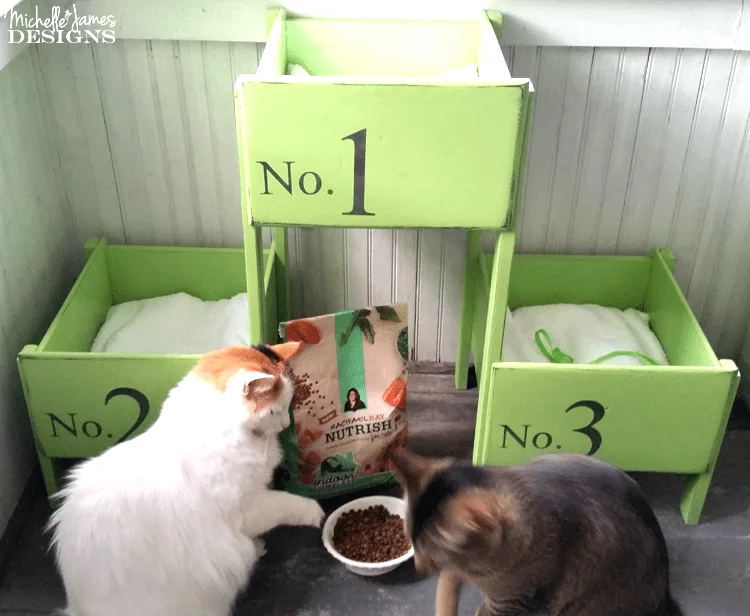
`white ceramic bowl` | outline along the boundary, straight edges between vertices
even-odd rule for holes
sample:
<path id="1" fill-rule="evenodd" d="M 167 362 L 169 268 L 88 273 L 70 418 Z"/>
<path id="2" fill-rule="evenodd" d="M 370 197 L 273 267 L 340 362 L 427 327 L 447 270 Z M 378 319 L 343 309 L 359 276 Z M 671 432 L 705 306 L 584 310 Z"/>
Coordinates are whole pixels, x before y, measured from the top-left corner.
<path id="1" fill-rule="evenodd" d="M 391 514 L 395 514 L 404 518 L 406 513 L 406 503 L 401 499 L 385 496 L 374 496 L 356 499 L 336 509 L 328 518 L 323 526 L 322 535 L 324 545 L 327 551 L 335 558 L 341 562 L 352 572 L 364 576 L 378 576 L 393 570 L 414 556 L 413 547 L 405 554 L 393 560 L 375 563 L 365 563 L 348 559 L 337 552 L 333 544 L 333 532 L 339 517 L 347 511 L 365 509 L 372 506 L 383 505 Z"/>

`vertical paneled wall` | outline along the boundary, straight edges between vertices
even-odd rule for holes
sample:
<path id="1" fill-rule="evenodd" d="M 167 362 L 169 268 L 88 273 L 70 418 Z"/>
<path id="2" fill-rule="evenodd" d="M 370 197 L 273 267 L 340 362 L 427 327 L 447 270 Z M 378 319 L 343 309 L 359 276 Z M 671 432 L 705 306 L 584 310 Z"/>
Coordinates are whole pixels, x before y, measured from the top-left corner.
<path id="1" fill-rule="evenodd" d="M 35 456 L 15 358 L 24 345 L 38 340 L 60 304 L 74 277 L 73 251 L 78 249 L 68 207 L 46 92 L 34 47 L 25 50 L 0 72 L 0 534 L 2 533 L 32 468 Z"/>
<path id="2" fill-rule="evenodd" d="M 678 259 L 677 278 L 715 346 L 722 355 L 737 356 L 746 328 L 750 287 L 750 206 L 750 158 L 746 154 L 750 105 L 750 52 L 660 49 L 618 49 L 517 47 L 505 50 L 515 76 L 532 76 L 538 94 L 526 186 L 520 217 L 519 248 L 523 251 L 599 253 L 639 253 L 658 246 L 673 247 Z M 42 49 L 46 78 L 57 95 L 51 99 L 79 242 L 100 233 L 115 241 L 188 244 L 241 245 L 241 236 L 232 92 L 235 75 L 256 69 L 260 45 L 155 41 L 123 41 L 115 44 Z M 418 359 L 451 361 L 454 357 L 465 234 L 459 231 L 352 231 L 299 229 L 292 232 L 293 310 L 298 314 L 316 314 L 375 302 L 409 301 L 415 354 Z"/>
<path id="3" fill-rule="evenodd" d="M 658 49 L 596 49 L 524 48 L 510 51 L 514 74 L 532 74 L 538 93 L 526 191 L 520 217 L 520 249 L 526 251 L 599 253 L 640 253 L 656 247 L 671 247 L 677 255 L 676 278 L 718 352 L 736 357 L 747 325 L 750 294 L 750 160 L 748 149 L 750 105 L 750 52 Z"/>
<path id="4" fill-rule="evenodd" d="M 242 245 L 239 204 L 239 187 L 233 93 L 235 75 L 256 71 L 259 47 L 255 44 L 146 41 L 125 41 L 110 45 L 40 46 L 46 79 L 55 95 L 50 101 L 65 155 L 62 160 L 80 243 L 90 236 L 103 235 L 115 242 L 198 245 Z"/>

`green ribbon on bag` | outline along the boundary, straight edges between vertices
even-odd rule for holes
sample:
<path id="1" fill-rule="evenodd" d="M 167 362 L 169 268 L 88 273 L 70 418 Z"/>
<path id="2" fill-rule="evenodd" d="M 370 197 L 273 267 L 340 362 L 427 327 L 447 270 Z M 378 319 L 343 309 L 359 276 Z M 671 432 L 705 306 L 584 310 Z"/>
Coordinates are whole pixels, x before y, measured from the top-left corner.
<path id="1" fill-rule="evenodd" d="M 370 310 L 361 310 L 339 313 L 335 314 L 335 333 L 340 394 L 339 403 L 339 408 L 342 412 L 346 412 L 345 406 L 350 389 L 355 389 L 362 404 L 367 405 L 367 393 L 365 375 L 363 340 L 363 334 L 369 338 L 372 329 L 368 320 L 365 325 Z"/>
<path id="2" fill-rule="evenodd" d="M 575 363 L 574 359 L 557 347 L 553 346 L 551 338 L 548 332 L 544 329 L 538 329 L 535 334 L 535 341 L 539 349 L 551 363 L 562 364 L 571 364 Z M 594 364 L 599 364 L 609 359 L 617 357 L 632 357 L 638 359 L 646 364 L 655 365 L 660 365 L 657 361 L 646 355 L 638 352 L 630 351 L 613 351 L 598 358 L 589 363 Z"/>

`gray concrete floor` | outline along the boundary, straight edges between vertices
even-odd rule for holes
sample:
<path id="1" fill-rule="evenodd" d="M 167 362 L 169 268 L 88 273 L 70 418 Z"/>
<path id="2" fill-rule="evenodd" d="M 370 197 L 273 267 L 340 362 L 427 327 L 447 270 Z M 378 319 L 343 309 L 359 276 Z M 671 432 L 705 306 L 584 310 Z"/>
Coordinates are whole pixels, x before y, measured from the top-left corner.
<path id="1" fill-rule="evenodd" d="M 742 406 L 735 409 L 700 526 L 687 527 L 679 516 L 678 505 L 683 479 L 677 476 L 637 475 L 653 502 L 669 543 L 674 593 L 687 616 L 745 616 L 750 614 L 750 416 Z M 435 580 L 416 575 L 410 563 L 383 577 L 363 578 L 350 573 L 330 557 L 320 543 L 319 533 L 311 529 L 279 528 L 267 537 L 268 554 L 263 558 L 244 595 L 238 599 L 235 616 L 365 616 L 432 616 Z M 410 445 L 427 453 L 469 454 L 472 442 L 476 391 L 454 392 L 449 366 L 421 365 L 411 370 L 409 395 Z M 12 555 L 0 587 L 0 616 L 50 615 L 64 605 L 64 593 L 42 530 L 49 512 L 44 498 L 40 498 Z M 461 616 L 472 616 L 482 599 L 476 589 L 466 588 L 462 599 Z"/>

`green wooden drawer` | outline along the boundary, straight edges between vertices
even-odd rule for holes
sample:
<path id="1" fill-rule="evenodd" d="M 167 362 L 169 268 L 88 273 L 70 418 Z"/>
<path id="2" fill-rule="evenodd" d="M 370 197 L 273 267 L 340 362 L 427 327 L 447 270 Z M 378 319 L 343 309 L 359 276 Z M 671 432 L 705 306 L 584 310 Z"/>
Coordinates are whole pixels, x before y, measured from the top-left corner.
<path id="1" fill-rule="evenodd" d="M 505 465 L 521 462 L 545 452 L 566 451 L 595 455 L 626 470 L 689 473 L 701 473 L 708 470 L 725 428 L 728 401 L 736 391 L 737 368 L 732 362 L 717 359 L 672 275 L 674 259 L 670 251 L 655 251 L 650 257 L 513 255 L 508 300 L 508 308 L 555 303 L 591 303 L 623 309 L 636 307 L 651 314 L 651 325 L 666 353 L 670 366 L 561 365 L 495 362 L 480 374 L 491 381 L 488 406 L 478 414 L 475 450 L 475 462 Z M 477 295 L 476 315 L 486 314 L 491 255 L 483 256 L 483 282 Z M 486 324 L 478 322 L 474 351 L 476 358 Z"/>
<path id="2" fill-rule="evenodd" d="M 348 227 L 418 227 L 509 228 L 517 196 L 533 90 L 529 79 L 511 79 L 496 36 L 501 21 L 499 15 L 458 22 L 412 22 L 336 20 L 288 17 L 282 9 L 273 23 L 257 73 L 240 77 L 235 85 L 236 111 L 245 221 L 254 225 L 312 225 Z M 478 64 L 478 78 L 466 80 L 445 80 L 440 74 L 471 63 Z M 302 65 L 312 76 L 285 76 L 288 62 Z"/>
<path id="3" fill-rule="evenodd" d="M 28 408 L 40 455 L 55 458 L 81 458 L 97 454 L 115 443 L 139 435 L 153 423 L 167 394 L 194 365 L 199 356 L 151 355 L 118 355 L 88 352 L 112 304 L 184 291 L 205 300 L 228 298 L 246 290 L 246 283 L 243 250 L 109 245 L 105 240 L 93 240 L 87 244 L 87 262 L 64 303 L 39 345 L 26 345 L 18 359 Z M 275 276 L 266 276 L 266 293 L 275 305 Z M 269 259 L 272 249 L 265 251 L 266 268 L 273 268 L 275 260 Z"/>

